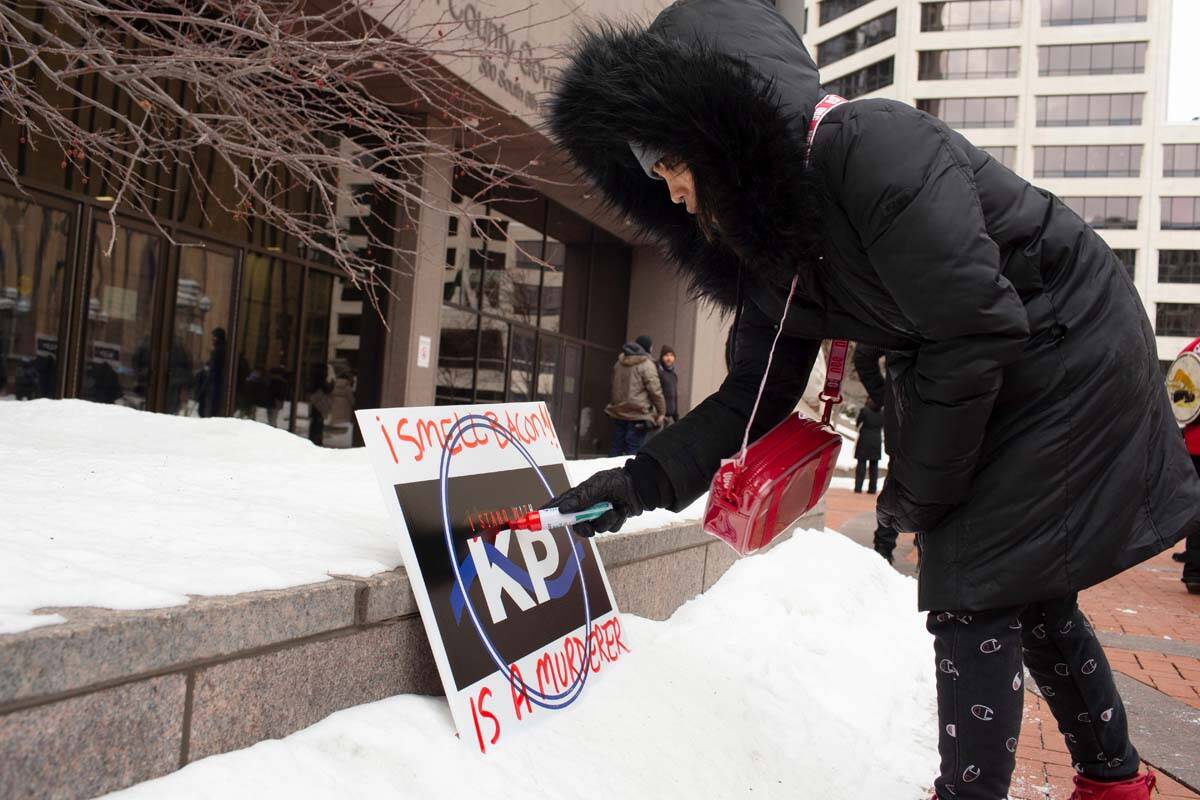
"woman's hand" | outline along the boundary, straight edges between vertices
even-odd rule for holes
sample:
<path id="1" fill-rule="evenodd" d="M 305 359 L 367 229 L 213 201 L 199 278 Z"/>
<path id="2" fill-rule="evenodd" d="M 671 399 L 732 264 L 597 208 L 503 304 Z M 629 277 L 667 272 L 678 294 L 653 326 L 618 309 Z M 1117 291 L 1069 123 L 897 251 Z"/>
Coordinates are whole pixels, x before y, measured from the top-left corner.
<path id="1" fill-rule="evenodd" d="M 893 529 L 900 532 L 927 533 L 934 529 L 954 507 L 950 505 L 940 504 L 920 504 L 890 475 L 885 481 L 885 485 L 877 500 L 877 521 L 879 526 Z"/>
<path id="2" fill-rule="evenodd" d="M 560 511 L 570 513 L 577 512 L 607 500 L 614 508 L 595 520 L 574 525 L 571 529 L 578 535 L 591 538 L 596 532 L 618 531 L 629 517 L 641 514 L 644 509 L 629 473 L 623 468 L 614 468 L 597 473 L 578 485 L 546 503 L 543 507 L 557 507 Z"/>

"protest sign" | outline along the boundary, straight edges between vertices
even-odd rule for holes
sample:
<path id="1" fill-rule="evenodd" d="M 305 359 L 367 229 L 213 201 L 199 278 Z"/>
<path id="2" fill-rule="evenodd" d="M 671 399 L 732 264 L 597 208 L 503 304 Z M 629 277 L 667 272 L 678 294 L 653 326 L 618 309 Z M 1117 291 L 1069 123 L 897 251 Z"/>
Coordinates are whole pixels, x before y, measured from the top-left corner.
<path id="1" fill-rule="evenodd" d="M 564 529 L 508 532 L 503 523 L 540 506 L 569 487 L 560 444 L 544 403 L 359 410 L 356 415 L 397 534 L 402 555 L 459 734 L 487 753 L 513 731 L 578 702 L 589 682 L 629 651 L 608 581 L 593 543 Z"/>

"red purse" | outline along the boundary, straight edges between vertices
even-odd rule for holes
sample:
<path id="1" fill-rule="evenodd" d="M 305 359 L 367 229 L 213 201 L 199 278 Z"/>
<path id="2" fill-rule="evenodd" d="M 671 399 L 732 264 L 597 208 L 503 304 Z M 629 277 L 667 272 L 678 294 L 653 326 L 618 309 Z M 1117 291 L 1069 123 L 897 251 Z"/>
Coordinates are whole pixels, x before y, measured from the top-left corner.
<path id="1" fill-rule="evenodd" d="M 703 520 L 704 531 L 728 543 L 739 555 L 747 555 L 767 546 L 816 505 L 828 489 L 842 444 L 842 438 L 830 424 L 833 406 L 841 401 L 840 386 L 844 376 L 848 341 L 833 340 L 828 356 L 826 382 L 820 397 L 824 404 L 823 417 L 819 423 L 794 412 L 752 444 L 748 444 L 749 435 L 769 374 L 775 348 L 782 333 L 797 281 L 794 277 L 740 450 L 734 458 L 723 461 L 712 482 Z M 810 146 L 820 120 L 829 110 L 846 101 L 830 94 L 818 104 L 809 128 L 808 141 Z"/>
<path id="2" fill-rule="evenodd" d="M 750 554 L 768 545 L 816 505 L 828 489 L 842 445 L 842 438 L 829 423 L 833 406 L 840 401 L 840 384 L 844 373 L 848 341 L 834 340 L 828 358 L 826 385 L 821 397 L 825 404 L 822 421 L 818 422 L 795 412 L 748 447 L 745 439 L 737 457 L 723 461 L 712 482 L 703 520 L 704 531 L 726 542 L 740 555 Z"/>

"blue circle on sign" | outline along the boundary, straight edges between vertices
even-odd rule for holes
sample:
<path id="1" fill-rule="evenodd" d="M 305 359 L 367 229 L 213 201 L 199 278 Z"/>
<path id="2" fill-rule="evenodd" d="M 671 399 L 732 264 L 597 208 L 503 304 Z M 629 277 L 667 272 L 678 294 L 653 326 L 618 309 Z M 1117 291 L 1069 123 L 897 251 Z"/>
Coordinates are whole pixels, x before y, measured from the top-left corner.
<path id="1" fill-rule="evenodd" d="M 532 703 L 540 707 L 552 710 L 565 708 L 578 699 L 585 685 L 590 668 L 592 641 L 590 606 L 583 567 L 577 547 L 571 547 L 575 559 L 582 589 L 585 613 L 585 651 L 579 672 L 570 685 L 561 693 L 545 694 L 532 688 L 521 678 L 514 678 L 512 672 L 501 658 L 494 643 L 483 628 L 465 587 L 454 547 L 448 507 L 448 481 L 452 452 L 467 431 L 485 428 L 505 437 L 523 457 L 536 474 L 551 498 L 555 495 L 541 470 L 522 442 L 510 432 L 488 417 L 477 414 L 468 414 L 458 419 L 448 432 L 439 470 L 439 487 L 444 536 L 451 565 L 466 608 L 479 638 L 498 669 L 511 685 L 519 684 Z"/>

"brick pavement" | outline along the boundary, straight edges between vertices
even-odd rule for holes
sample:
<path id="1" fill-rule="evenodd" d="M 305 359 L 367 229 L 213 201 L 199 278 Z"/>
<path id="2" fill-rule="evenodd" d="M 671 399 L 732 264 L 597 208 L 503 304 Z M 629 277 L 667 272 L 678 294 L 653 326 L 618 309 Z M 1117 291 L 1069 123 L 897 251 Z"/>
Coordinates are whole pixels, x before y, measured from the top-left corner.
<path id="1" fill-rule="evenodd" d="M 1200 658 L 1177 653 L 1189 646 L 1200 646 L 1200 596 L 1187 594 L 1180 580 L 1180 566 L 1165 553 L 1081 594 L 1080 605 L 1100 634 L 1122 636 L 1122 646 L 1105 645 L 1112 668 L 1194 708 L 1200 709 Z M 1065 800 L 1070 796 L 1073 771 L 1065 747 L 1048 710 L 1037 695 L 1027 691 L 1025 713 L 1018 749 L 1018 766 L 1011 793 L 1012 800 Z M 827 495 L 827 525 L 867 545 L 874 527 L 874 497 L 832 488 Z M 1200 800 L 1200 795 L 1159 772 L 1159 797 L 1172 800 Z M 915 558 L 910 537 L 902 537 L 897 552 L 897 568 L 908 573 Z M 1141 637 L 1131 644 L 1128 637 Z"/>

